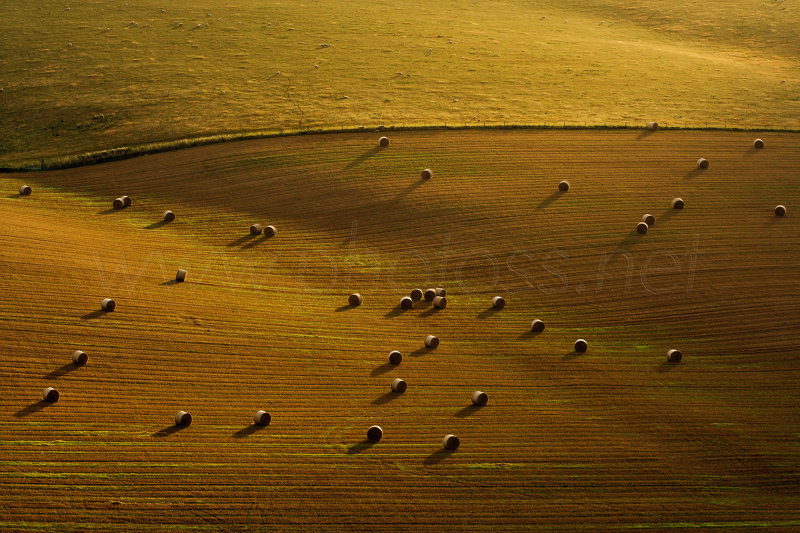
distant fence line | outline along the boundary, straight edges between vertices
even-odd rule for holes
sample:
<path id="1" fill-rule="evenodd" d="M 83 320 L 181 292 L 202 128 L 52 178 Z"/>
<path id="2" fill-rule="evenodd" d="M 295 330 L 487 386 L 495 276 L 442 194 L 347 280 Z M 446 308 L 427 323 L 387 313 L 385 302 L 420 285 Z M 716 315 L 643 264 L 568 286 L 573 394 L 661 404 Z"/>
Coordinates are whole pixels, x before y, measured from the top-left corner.
<path id="1" fill-rule="evenodd" d="M 530 123 L 505 121 L 491 122 L 474 120 L 455 123 L 424 124 L 412 122 L 389 125 L 382 124 L 353 126 L 341 125 L 337 127 L 325 126 L 310 126 L 295 128 L 281 128 L 186 138 L 90 152 L 60 156 L 53 156 L 34 161 L 30 160 L 18 162 L 5 167 L 0 167 L 0 173 L 23 172 L 64 169 L 126 159 L 146 155 L 217 143 L 298 135 L 342 133 L 351 133 L 367 131 L 406 131 L 482 129 L 554 129 L 577 130 L 585 129 L 600 130 L 639 129 L 645 128 L 647 121 L 618 124 L 591 124 L 587 122 L 579 123 L 565 121 Z M 724 121 L 715 122 L 709 121 L 703 124 L 682 122 L 676 123 L 659 122 L 659 129 L 682 130 L 711 130 L 798 133 L 800 129 L 775 127 L 751 126 L 745 121 L 739 123 Z"/>

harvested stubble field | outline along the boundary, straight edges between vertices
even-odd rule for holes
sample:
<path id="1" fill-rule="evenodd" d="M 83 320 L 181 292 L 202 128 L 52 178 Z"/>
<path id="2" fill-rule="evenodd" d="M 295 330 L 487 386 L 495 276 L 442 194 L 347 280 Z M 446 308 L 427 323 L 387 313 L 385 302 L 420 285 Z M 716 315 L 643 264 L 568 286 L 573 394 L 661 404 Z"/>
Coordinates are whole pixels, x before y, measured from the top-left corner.
<path id="1" fill-rule="evenodd" d="M 536 525 L 553 529 L 800 526 L 800 295 L 798 226 L 800 147 L 794 134 L 761 133 L 514 130 L 392 133 L 389 148 L 376 149 L 378 133 L 290 137 L 216 145 L 69 170 L 1 177 L 0 206 L 0 428 L 0 529 L 211 529 L 279 524 L 348 530 L 434 527 L 520 529 Z M 436 312 L 424 301 L 403 312 L 397 304 L 412 288 L 447 287 L 448 308 Z M 256 222 L 278 228 L 274 238 L 249 237 L 248 227 Z M 45 386 L 57 386 L 62 399 L 51 406 L 36 401 Z M 192 426 L 177 431 L 171 420 L 180 408 L 194 415 Z M 256 430 L 251 419 L 258 408 L 271 412 L 272 425 Z M 445 453 L 440 440 L 448 432 L 460 436 L 461 448 Z M 380 444 L 365 443 L 366 429 L 376 423 L 385 431 Z M 644 212 L 657 219 L 646 236 L 633 231 Z M 75 348 L 89 353 L 89 364 L 78 369 L 68 364 Z M 397 376 L 407 380 L 408 392 L 393 397 L 388 384 Z M 474 389 L 489 393 L 487 407 L 469 407 Z M 134 205 L 115 212 L 111 199 L 130 194 Z M 34 188 L 30 198 L 11 195 L 24 180 Z M 665 362 L 670 347 L 684 352 L 680 365 Z M 115 313 L 98 312 L 104 297 L 117 300 Z M 428 333 L 442 339 L 436 351 L 422 348 Z M 387 363 L 391 349 L 406 356 L 397 368 Z M 588 340 L 587 354 L 571 352 L 578 337 Z M 346 306 L 352 291 L 365 297 L 359 308 Z M 504 310 L 490 309 L 494 294 L 507 298 Z M 533 318 L 545 320 L 545 332 L 528 332 Z M 171 283 L 178 267 L 189 271 L 184 284 Z M 780 202 L 788 207 L 787 217 L 776 218 L 771 211 Z M 159 223 L 166 208 L 178 215 L 173 223 Z M 687 203 L 681 212 L 670 208 L 676 195 Z M 763 151 L 751 148 L 756 135 L 766 140 Z M 695 169 L 699 156 L 711 162 L 707 171 Z M 556 192 L 562 178 L 571 182 L 569 193 Z M 422 168 L 432 168 L 434 179 L 420 180 Z"/>

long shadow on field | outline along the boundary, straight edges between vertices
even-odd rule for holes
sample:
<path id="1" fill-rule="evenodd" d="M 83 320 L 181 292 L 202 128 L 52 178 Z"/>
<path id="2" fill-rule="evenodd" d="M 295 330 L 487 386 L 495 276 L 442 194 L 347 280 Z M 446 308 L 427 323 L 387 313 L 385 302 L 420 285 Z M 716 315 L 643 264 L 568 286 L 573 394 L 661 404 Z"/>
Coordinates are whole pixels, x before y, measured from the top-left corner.
<path id="1" fill-rule="evenodd" d="M 656 218 L 656 223 L 660 222 L 659 221 L 659 220 L 663 221 L 667 221 L 673 217 L 677 212 L 682 211 L 679 209 L 675 209 L 671 207 L 664 211 L 660 217 L 661 218 Z"/>
<path id="2" fill-rule="evenodd" d="M 640 140 L 648 137 L 655 133 L 656 130 L 644 130 L 637 136 L 637 140 Z"/>
<path id="3" fill-rule="evenodd" d="M 465 407 L 457 412 L 455 416 L 459 418 L 464 418 L 482 409 L 482 406 L 470 405 Z"/>
<path id="4" fill-rule="evenodd" d="M 12 199 L 19 198 L 22 196 L 18 193 L 14 194 L 7 196 L 7 198 Z"/>
<path id="5" fill-rule="evenodd" d="M 411 356 L 418 357 L 426 354 L 432 351 L 431 349 L 426 347 L 422 347 L 414 351 L 409 354 Z"/>
<path id="6" fill-rule="evenodd" d="M 381 151 L 381 147 L 379 145 L 372 148 L 358 157 L 353 161 L 345 166 L 344 169 L 351 169 L 359 165 L 376 154 Z"/>
<path id="7" fill-rule="evenodd" d="M 638 233 L 636 230 L 631 230 L 631 232 L 618 244 L 616 248 L 615 253 L 621 253 L 619 252 L 627 253 L 629 252 L 628 247 L 632 245 L 637 244 L 641 242 L 646 238 L 646 234 L 643 235 Z"/>
<path id="8" fill-rule="evenodd" d="M 242 249 L 248 249 L 263 243 L 271 239 L 271 237 L 263 236 L 262 237 L 251 241 L 246 243 L 242 245 Z"/>
<path id="9" fill-rule="evenodd" d="M 107 314 L 109 313 L 105 310 L 99 309 L 86 314 L 81 317 L 82 320 L 88 320 L 98 318 Z"/>
<path id="10" fill-rule="evenodd" d="M 229 248 L 230 247 L 239 246 L 257 237 L 251 234 L 248 234 L 228 243 Z"/>
<path id="11" fill-rule="evenodd" d="M 570 360 L 578 358 L 586 354 L 584 353 L 586 352 L 578 352 L 574 350 L 572 351 L 567 353 L 561 358 L 564 360 Z"/>
<path id="12" fill-rule="evenodd" d="M 161 283 L 160 285 L 163 286 L 170 286 L 175 285 L 181 283 L 176 280 L 176 279 L 172 279 Z"/>
<path id="13" fill-rule="evenodd" d="M 399 200 L 403 198 L 411 193 L 416 189 L 422 185 L 426 180 L 421 178 L 415 182 L 408 186 L 399 193 L 395 198 L 395 200 Z"/>
<path id="14" fill-rule="evenodd" d="M 163 226 L 169 223 L 165 220 L 161 220 L 161 221 L 156 222 L 145 227 L 144 229 L 155 229 Z"/>
<path id="15" fill-rule="evenodd" d="M 424 460 L 424 464 L 428 465 L 437 464 L 449 457 L 456 451 L 454 450 L 450 450 L 442 449 L 435 452 L 430 455 Z"/>
<path id="16" fill-rule="evenodd" d="M 380 405 L 388 403 L 392 401 L 402 395 L 394 392 L 390 391 L 375 399 L 371 403 L 375 405 Z"/>
<path id="17" fill-rule="evenodd" d="M 231 435 L 235 438 L 244 438 L 258 432 L 267 426 L 261 426 L 254 424 L 248 426 L 239 430 Z"/>
<path id="18" fill-rule="evenodd" d="M 402 315 L 407 311 L 404 309 L 398 304 L 390 311 L 383 316 L 386 318 L 391 318 Z"/>
<path id="19" fill-rule="evenodd" d="M 391 370 L 397 366 L 388 362 L 375 368 L 371 371 L 370 376 L 377 376 L 382 375 L 391 371 Z"/>
<path id="20" fill-rule="evenodd" d="M 359 306 L 352 306 L 348 304 L 345 304 L 335 309 L 336 312 L 343 312 L 349 310 L 354 309 Z"/>
<path id="21" fill-rule="evenodd" d="M 166 437 L 171 435 L 183 429 L 183 426 L 178 426 L 173 424 L 173 425 L 167 427 L 152 434 L 151 437 Z"/>
<path id="22" fill-rule="evenodd" d="M 371 441 L 365 438 L 364 440 L 349 447 L 347 451 L 348 455 L 352 455 L 360 453 L 368 450 L 373 447 L 376 443 Z"/>
<path id="23" fill-rule="evenodd" d="M 555 191 L 549 196 L 544 199 L 537 205 L 536 209 L 541 209 L 546 207 L 553 203 L 557 199 L 563 194 L 561 191 Z"/>
<path id="24" fill-rule="evenodd" d="M 121 211 L 121 209 L 116 209 L 112 207 L 98 212 L 96 213 L 102 215 L 110 214 L 116 212 Z"/>
<path id="25" fill-rule="evenodd" d="M 528 339 L 537 337 L 543 333 L 544 332 L 537 332 L 531 331 L 530 329 L 519 335 L 518 339 Z"/>
<path id="26" fill-rule="evenodd" d="M 40 400 L 32 404 L 21 409 L 13 415 L 18 418 L 24 417 L 39 411 L 51 403 Z"/>
<path id="27" fill-rule="evenodd" d="M 480 319 L 484 319 L 492 316 L 496 314 L 499 310 L 493 307 L 491 307 L 476 315 L 476 318 Z"/>
<path id="28" fill-rule="evenodd" d="M 79 367 L 73 363 L 69 363 L 62 366 L 63 367 L 58 368 L 43 376 L 44 379 L 56 379 L 70 373 Z"/>
<path id="29" fill-rule="evenodd" d="M 698 168 L 700 167 L 695 167 L 694 169 L 690 171 L 685 174 L 684 179 L 690 179 L 698 176 L 704 172 L 704 169 Z"/>
<path id="30" fill-rule="evenodd" d="M 662 373 L 670 371 L 679 365 L 678 363 L 674 363 L 667 361 L 666 361 L 662 363 L 657 367 L 657 372 Z"/>
<path id="31" fill-rule="evenodd" d="M 441 311 L 442 310 L 432 306 L 418 316 L 422 317 L 429 317 Z"/>

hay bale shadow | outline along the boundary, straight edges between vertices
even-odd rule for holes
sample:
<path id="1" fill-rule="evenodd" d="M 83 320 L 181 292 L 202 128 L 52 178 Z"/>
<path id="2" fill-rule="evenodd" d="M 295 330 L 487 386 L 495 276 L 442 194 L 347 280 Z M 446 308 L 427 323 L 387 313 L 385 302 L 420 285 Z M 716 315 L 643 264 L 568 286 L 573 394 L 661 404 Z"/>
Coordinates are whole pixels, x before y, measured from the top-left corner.
<path id="1" fill-rule="evenodd" d="M 398 304 L 390 311 L 383 316 L 386 318 L 392 318 L 404 314 L 407 310 L 404 309 Z"/>
<path id="2" fill-rule="evenodd" d="M 428 456 L 424 461 L 424 464 L 428 465 L 437 464 L 441 462 L 445 459 L 451 456 L 456 450 L 447 450 L 442 448 Z"/>
<path id="3" fill-rule="evenodd" d="M 476 315 L 476 318 L 480 319 L 484 319 L 489 317 L 495 315 L 499 310 L 493 307 L 491 307 Z"/>
<path id="4" fill-rule="evenodd" d="M 645 235 L 640 234 L 634 229 L 628 234 L 624 237 L 622 241 L 618 244 L 616 248 L 615 253 L 629 253 L 628 247 L 634 244 L 640 243 L 645 239 Z"/>
<path id="5" fill-rule="evenodd" d="M 260 426 L 255 424 L 251 424 L 233 433 L 231 437 L 238 438 L 244 438 L 251 435 L 255 434 L 263 429 L 268 426 Z"/>
<path id="6" fill-rule="evenodd" d="M 420 178 L 415 182 L 408 186 L 399 193 L 395 198 L 395 200 L 399 200 L 403 198 L 411 193 L 423 184 L 426 180 Z"/>
<path id="7" fill-rule="evenodd" d="M 7 198 L 12 199 L 20 198 L 22 196 L 18 193 L 14 194 L 7 196 Z"/>
<path id="8" fill-rule="evenodd" d="M 238 246 L 244 244 L 244 243 L 253 239 L 257 237 L 251 234 L 247 234 L 228 243 L 228 246 L 231 247 Z"/>
<path id="9" fill-rule="evenodd" d="M 381 150 L 381 146 L 377 145 L 365 152 L 359 156 L 353 161 L 347 164 L 344 168 L 346 170 L 354 168 L 375 155 Z"/>
<path id="10" fill-rule="evenodd" d="M 108 312 L 104 310 L 100 309 L 93 311 L 82 316 L 81 319 L 84 320 L 88 320 L 97 318 L 105 315 L 109 313 Z"/>
<path id="11" fill-rule="evenodd" d="M 352 455 L 360 453 L 368 450 L 373 447 L 376 443 L 365 438 L 364 440 L 349 447 L 347 451 L 347 455 Z"/>
<path id="12" fill-rule="evenodd" d="M 79 367 L 73 363 L 68 363 L 58 368 L 43 376 L 44 379 L 56 379 L 70 373 Z"/>
<path id="13" fill-rule="evenodd" d="M 414 357 L 418 357 L 428 353 L 432 351 L 431 349 L 426 347 L 422 347 L 410 353 L 409 355 Z"/>
<path id="14" fill-rule="evenodd" d="M 29 415 L 39 411 L 51 403 L 40 400 L 25 407 L 14 413 L 14 417 L 21 418 Z"/>
<path id="15" fill-rule="evenodd" d="M 336 312 L 341 312 L 346 311 L 352 309 L 353 309 L 357 308 L 348 304 L 345 304 L 335 309 Z"/>
<path id="16" fill-rule="evenodd" d="M 704 172 L 704 169 L 698 168 L 700 167 L 695 167 L 694 169 L 688 172 L 684 175 L 684 179 L 690 179 L 698 176 Z"/>
<path id="17" fill-rule="evenodd" d="M 172 279 L 161 283 L 160 285 L 163 286 L 170 286 L 179 284 L 182 282 L 180 282 L 175 279 Z"/>
<path id="18" fill-rule="evenodd" d="M 585 352 L 581 353 L 574 350 L 572 350 L 564 355 L 562 358 L 564 360 L 570 360 L 578 358 L 586 354 L 585 353 Z"/>
<path id="19" fill-rule="evenodd" d="M 144 229 L 155 229 L 163 226 L 169 223 L 165 220 L 161 220 L 161 221 L 156 222 L 144 227 Z"/>
<path id="20" fill-rule="evenodd" d="M 663 212 L 660 217 L 656 219 L 657 223 L 660 223 L 668 220 L 673 217 L 676 213 L 677 211 L 681 211 L 681 210 L 670 207 Z"/>
<path id="21" fill-rule="evenodd" d="M 463 408 L 455 413 L 455 417 L 460 418 L 464 418 L 482 409 L 483 406 L 470 405 Z"/>
<path id="22" fill-rule="evenodd" d="M 557 190 L 549 196 L 544 199 L 537 205 L 536 209 L 541 209 L 546 207 L 553 203 L 557 199 L 563 194 L 562 192 Z"/>
<path id="23" fill-rule="evenodd" d="M 382 375 L 389 372 L 397 366 L 388 362 L 373 369 L 370 373 L 371 376 L 377 376 Z"/>
<path id="24" fill-rule="evenodd" d="M 151 435 L 153 437 L 158 437 L 160 438 L 169 436 L 183 429 L 183 426 L 178 426 L 173 424 L 173 425 L 167 427 L 156 432 Z"/>
<path id="25" fill-rule="evenodd" d="M 433 306 L 431 306 L 431 307 L 423 312 L 418 316 L 423 317 L 428 317 L 433 315 L 437 313 L 441 310 Z"/>
<path id="26" fill-rule="evenodd" d="M 105 215 L 120 211 L 123 211 L 120 209 L 116 209 L 112 207 L 98 212 L 96 213 L 100 215 Z"/>
<path id="27" fill-rule="evenodd" d="M 656 370 L 660 373 L 668 372 L 681 364 L 679 363 L 674 363 L 667 361 L 665 361 L 659 365 Z"/>
<path id="28" fill-rule="evenodd" d="M 248 249 L 256 246 L 272 238 L 264 235 L 260 238 L 258 238 L 246 243 L 242 245 L 241 249 Z"/>
<path id="29" fill-rule="evenodd" d="M 530 329 L 518 336 L 519 339 L 527 339 L 535 337 L 537 337 L 543 333 L 544 332 L 536 332 L 530 330 Z"/>
<path id="30" fill-rule="evenodd" d="M 637 140 L 641 140 L 647 138 L 656 132 L 656 130 L 652 130 L 644 129 L 646 130 L 641 131 L 637 137 Z"/>
<path id="31" fill-rule="evenodd" d="M 371 403 L 375 405 L 382 405 L 390 402 L 402 395 L 394 392 L 390 391 L 374 399 Z"/>

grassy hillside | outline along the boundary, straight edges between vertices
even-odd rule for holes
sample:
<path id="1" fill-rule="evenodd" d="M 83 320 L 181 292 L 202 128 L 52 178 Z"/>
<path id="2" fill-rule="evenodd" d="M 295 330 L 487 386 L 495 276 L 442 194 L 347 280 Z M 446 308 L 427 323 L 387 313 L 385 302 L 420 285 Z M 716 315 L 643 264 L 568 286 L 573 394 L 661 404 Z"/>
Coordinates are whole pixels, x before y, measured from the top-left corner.
<path id="1" fill-rule="evenodd" d="M 0 178 L 0 282 L 0 462 L 0 529 L 189 528 L 202 530 L 270 524 L 321 525 L 333 529 L 477 528 L 516 529 L 538 525 L 555 528 L 798 527 L 800 372 L 797 204 L 800 157 L 796 134 L 763 134 L 767 147 L 755 151 L 750 133 L 662 131 L 649 134 L 626 131 L 405 132 L 392 134 L 390 148 L 377 150 L 375 133 L 293 137 L 217 145 L 84 168 Z M 403 313 L 396 304 L 412 287 L 447 287 L 450 304 L 438 313 L 425 304 Z M 272 240 L 246 236 L 251 222 L 274 224 L 279 232 Z M 171 419 L 179 408 L 194 414 L 192 427 L 175 431 Z M 57 386 L 63 396 L 54 406 L 37 402 L 44 386 Z M 454 453 L 444 453 L 439 442 L 447 432 L 459 435 L 463 445 Z M 363 439 L 370 424 L 382 425 L 385 440 L 370 447 Z M 272 413 L 272 425 L 256 431 L 251 416 L 262 407 Z M 642 213 L 657 217 L 647 236 L 631 232 Z M 67 364 L 73 349 L 89 352 L 89 364 L 79 369 Z M 393 377 L 406 378 L 409 390 L 398 398 L 387 393 Z M 114 212 L 110 201 L 121 194 L 132 195 L 133 207 Z M 664 353 L 674 347 L 686 354 L 681 365 L 667 365 Z M 469 408 L 475 389 L 489 393 L 488 407 Z M 421 348 L 426 334 L 438 334 L 442 345 L 432 352 Z M 507 308 L 493 313 L 488 302 L 496 293 L 507 297 Z M 115 313 L 97 312 L 102 297 L 117 299 Z M 13 195 L 23 178 L 34 188 L 30 198 Z M 406 356 L 398 368 L 385 364 L 393 348 Z M 348 309 L 347 294 L 362 292 L 364 305 Z M 185 284 L 169 283 L 178 267 L 190 272 Z M 578 336 L 589 341 L 586 355 L 571 352 Z M 537 316 L 548 325 L 538 336 L 527 330 Z M 165 208 L 176 212 L 175 223 L 157 223 Z M 687 201 L 682 212 L 669 208 L 675 195 Z M 554 193 L 561 178 L 573 184 L 568 193 Z M 781 220 L 771 213 L 779 202 L 790 210 Z M 712 163 L 705 172 L 694 169 L 700 155 Z M 434 170 L 432 181 L 418 179 L 425 166 Z"/>
<path id="2" fill-rule="evenodd" d="M 640 0 L 508 2 L 420 1 L 351 0 L 309 3 L 244 0 L 236 3 L 210 2 L 203 6 L 166 6 L 153 0 L 112 5 L 100 0 L 77 2 L 7 2 L 0 4 L 0 116 L 0 164 L 55 155 L 223 132 L 370 125 L 521 123 L 530 124 L 641 124 L 652 119 L 674 126 L 800 127 L 800 73 L 797 32 L 800 17 L 794 3 L 768 0 L 655 2 Z"/>

